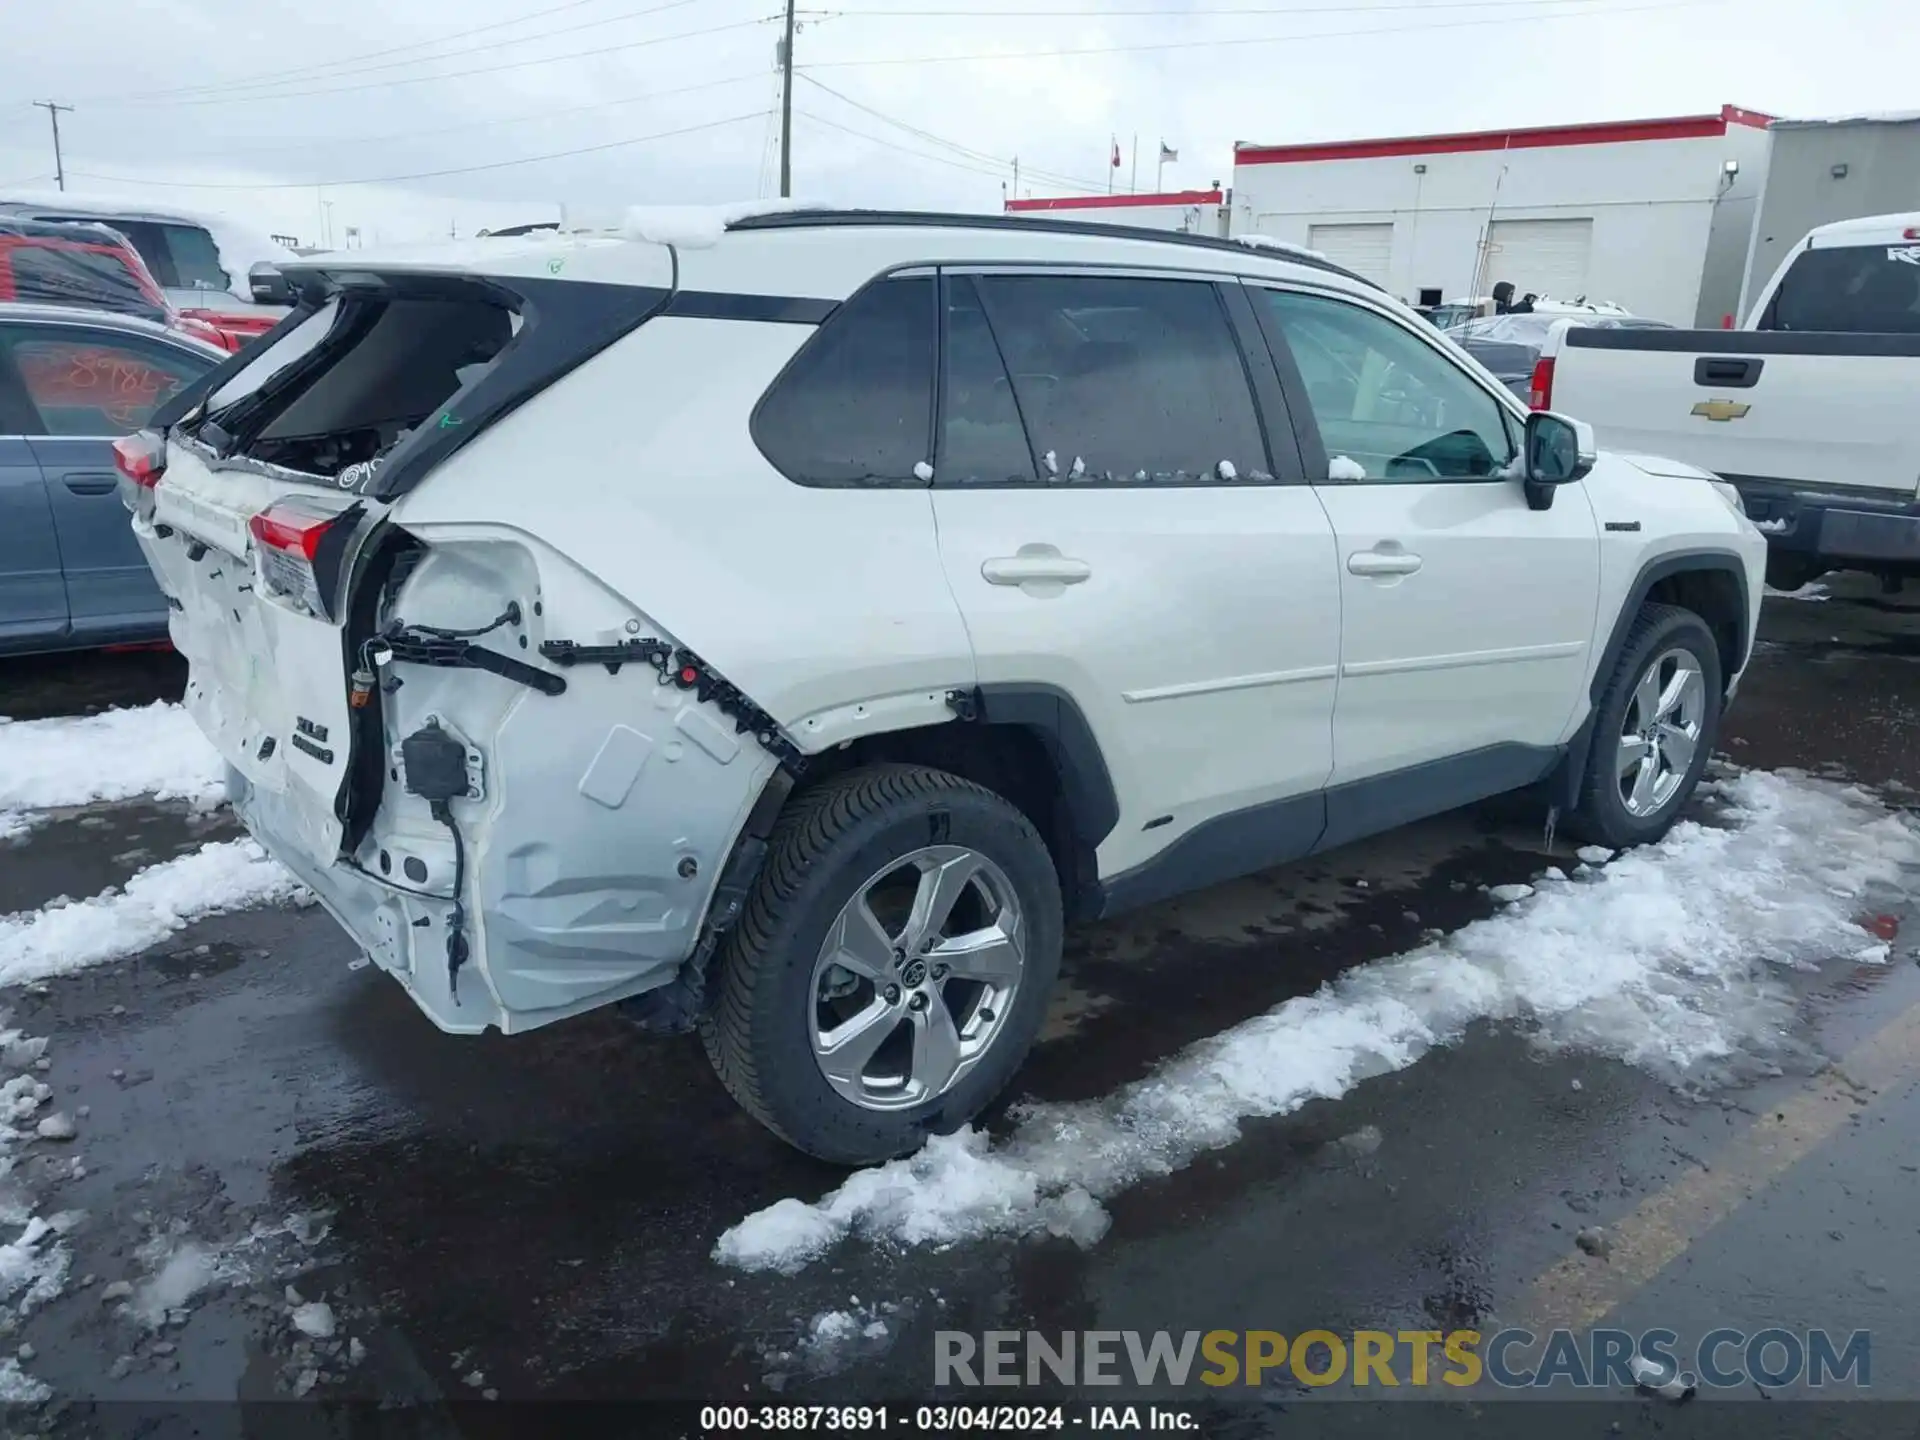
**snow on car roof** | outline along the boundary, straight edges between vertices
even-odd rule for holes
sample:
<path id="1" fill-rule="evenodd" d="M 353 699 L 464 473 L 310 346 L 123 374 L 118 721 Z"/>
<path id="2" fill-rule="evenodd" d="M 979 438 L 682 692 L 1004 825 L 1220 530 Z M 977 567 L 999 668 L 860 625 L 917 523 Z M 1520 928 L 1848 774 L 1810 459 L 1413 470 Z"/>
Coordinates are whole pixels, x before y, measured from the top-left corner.
<path id="1" fill-rule="evenodd" d="M 195 226 L 209 232 L 229 279 L 228 291 L 240 300 L 252 301 L 249 272 L 256 263 L 282 264 L 293 257 L 293 252 L 259 231 L 226 215 L 102 193 L 65 191 L 0 190 L 0 207 L 17 207 L 41 213 L 75 216 L 111 223 L 115 219 Z"/>

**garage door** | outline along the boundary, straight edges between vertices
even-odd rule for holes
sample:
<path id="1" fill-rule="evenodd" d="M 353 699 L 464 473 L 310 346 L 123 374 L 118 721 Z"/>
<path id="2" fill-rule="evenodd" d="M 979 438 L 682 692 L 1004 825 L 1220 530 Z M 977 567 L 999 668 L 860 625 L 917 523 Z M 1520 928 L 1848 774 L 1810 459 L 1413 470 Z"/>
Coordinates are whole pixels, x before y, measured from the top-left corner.
<path id="1" fill-rule="evenodd" d="M 1490 254 L 1486 272 L 1489 294 L 1492 284 L 1505 280 L 1513 283 L 1516 297 L 1531 293 L 1564 301 L 1572 301 L 1587 293 L 1592 237 L 1592 219 L 1494 221 L 1492 225 Z"/>
<path id="2" fill-rule="evenodd" d="M 1313 225 L 1309 227 L 1307 246 L 1322 253 L 1335 263 L 1381 285 L 1386 283 L 1392 252 L 1393 228 L 1391 223 L 1362 224 Z"/>

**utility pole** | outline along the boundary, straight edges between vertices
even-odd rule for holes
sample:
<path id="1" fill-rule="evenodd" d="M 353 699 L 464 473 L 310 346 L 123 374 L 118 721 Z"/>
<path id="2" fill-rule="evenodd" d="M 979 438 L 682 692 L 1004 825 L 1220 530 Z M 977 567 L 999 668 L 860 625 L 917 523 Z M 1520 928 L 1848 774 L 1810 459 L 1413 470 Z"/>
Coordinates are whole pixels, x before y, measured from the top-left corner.
<path id="1" fill-rule="evenodd" d="M 64 172 L 58 119 L 58 115 L 62 110 L 72 113 L 73 107 L 51 101 L 31 102 L 38 107 L 47 109 L 50 117 L 56 169 L 56 185 L 59 190 L 64 191 Z"/>
<path id="2" fill-rule="evenodd" d="M 794 69 L 795 0 L 786 0 L 784 38 L 781 48 L 782 90 L 780 167 L 780 197 L 791 198 L 791 158 L 792 100 Z"/>
<path id="3" fill-rule="evenodd" d="M 1137 194 L 1138 154 L 1138 137 L 1136 132 L 1132 137 L 1129 191 Z"/>

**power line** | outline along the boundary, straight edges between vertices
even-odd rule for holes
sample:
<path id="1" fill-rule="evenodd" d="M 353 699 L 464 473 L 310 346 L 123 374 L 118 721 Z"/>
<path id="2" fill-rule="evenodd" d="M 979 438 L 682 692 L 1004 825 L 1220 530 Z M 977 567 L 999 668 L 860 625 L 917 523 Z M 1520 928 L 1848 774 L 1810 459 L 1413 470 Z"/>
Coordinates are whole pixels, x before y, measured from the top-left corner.
<path id="1" fill-rule="evenodd" d="M 764 118 L 767 112 L 759 111 L 657 133 L 531 156 L 474 165 L 405 174 L 317 181 L 271 182 L 251 184 L 166 181 L 74 171 L 85 178 L 120 184 L 148 185 L 166 188 L 212 190 L 263 190 L 331 188 L 356 185 L 376 185 L 460 175 L 507 168 L 611 150 Z"/>
<path id="2" fill-rule="evenodd" d="M 818 18 L 953 18 L 1012 19 L 1062 18 L 1103 19 L 1190 17 L 1194 16 L 1227 17 L 1241 16 L 1258 17 L 1357 12 L 1503 8 L 1540 4 L 1585 3 L 1585 0 L 1390 0 L 1386 3 L 1313 5 L 1276 7 L 1170 7 L 1124 10 L 1092 9 L 1053 9 L 991 10 L 969 9 L 836 9 L 800 12 Z"/>
<path id="3" fill-rule="evenodd" d="M 1010 169 L 1013 163 L 996 155 L 963 145 L 914 126 L 856 100 L 804 73 L 801 77 L 814 87 L 857 110 L 916 137 L 960 154 Z M 1078 188 L 1098 189 L 1103 184 L 1030 166 L 1025 167 L 1029 175 L 1048 183 Z"/>
<path id="4" fill-rule="evenodd" d="M 998 179 L 1005 179 L 1009 165 L 989 168 L 957 159 L 931 154 L 878 137 L 831 120 L 805 109 L 796 109 L 795 113 L 808 121 L 907 155 Z"/>
<path id="5" fill-rule="evenodd" d="M 870 67 L 908 64 L 917 65 L 963 62 L 1000 62 L 1033 59 L 1279 44 L 1301 44 L 1328 39 L 1366 37 L 1495 25 L 1509 25 L 1678 9 L 1728 2 L 1724 0 L 1663 0 L 1657 3 L 1558 13 L 1492 17 L 1424 25 L 1386 26 L 1344 31 L 1314 32 L 1274 36 L 1083 47 L 1043 50 L 859 59 L 813 62 L 806 69 Z M 1544 0 L 1544 3 L 1596 3 L 1600 0 Z"/>
<path id="6" fill-rule="evenodd" d="M 309 76 L 314 81 L 336 81 L 375 71 L 387 70 L 459 58 L 505 47 L 523 45 L 624 22 L 692 4 L 700 0 L 670 0 L 668 3 L 530 35 L 518 36 L 439 54 L 419 56 L 372 65 L 356 65 L 346 74 Z M 225 85 L 198 87 L 203 92 L 211 91 L 223 94 L 274 87 L 279 81 L 240 81 Z"/>
<path id="7" fill-rule="evenodd" d="M 277 140 L 217 152 L 168 150 L 168 159 L 226 160 L 237 154 L 280 154 L 290 151 L 334 148 L 367 144 L 390 144 L 493 127 L 541 121 L 679 96 L 764 78 L 760 71 L 629 97 L 514 116 L 494 117 L 453 126 L 378 136 L 348 136 L 335 139 Z"/>
<path id="8" fill-rule="evenodd" d="M 331 60 L 248 77 L 245 84 L 298 78 L 318 71 L 444 44 L 446 37 L 438 37 Z M 506 28 L 592 4 L 599 0 L 567 0 L 567 2 L 504 20 L 468 29 L 463 33 L 469 36 Z M 217 85 L 195 85 L 150 92 L 149 99 L 221 88 Z M 124 98 L 124 94 L 94 97 L 101 102 Z"/>
<path id="9" fill-rule="evenodd" d="M 229 103 L 258 103 L 313 96 L 327 96 L 491 74 L 582 58 L 597 58 L 615 53 L 757 26 L 778 17 L 761 16 L 748 20 L 586 50 L 437 75 L 396 77 L 354 85 L 314 90 L 286 91 L 269 94 L 208 97 L 163 103 L 193 106 Z"/>

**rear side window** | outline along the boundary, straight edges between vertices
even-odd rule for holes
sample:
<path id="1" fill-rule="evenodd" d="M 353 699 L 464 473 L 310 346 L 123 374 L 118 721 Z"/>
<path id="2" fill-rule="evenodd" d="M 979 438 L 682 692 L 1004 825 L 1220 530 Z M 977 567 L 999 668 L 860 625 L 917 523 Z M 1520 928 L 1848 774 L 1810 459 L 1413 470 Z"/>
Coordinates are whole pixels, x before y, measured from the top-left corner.
<path id="1" fill-rule="evenodd" d="M 1230 479 L 1269 481 L 1264 442 L 1243 360 L 1213 283 L 1091 275 L 982 275 L 972 280 L 1027 434 L 1039 483 L 1158 484 L 1212 483 Z M 1006 407 L 991 395 L 997 380 L 973 399 L 993 435 L 991 464 L 1006 464 Z M 969 344 L 978 360 L 955 354 L 955 369 L 988 361 L 985 347 L 969 339 L 964 315 L 954 315 L 951 347 Z M 941 484 L 986 478 L 975 461 L 973 475 L 941 476 Z"/>
<path id="2" fill-rule="evenodd" d="M 108 332 L 33 326 L 0 330 L 0 370 L 10 370 L 17 379 L 42 433 L 58 436 L 118 437 L 143 427 L 156 408 L 215 362 L 157 342 Z"/>
<path id="3" fill-rule="evenodd" d="M 1760 330 L 1920 334 L 1920 243 L 1807 249 L 1796 258 L 1775 291 L 1755 328 Z"/>
<path id="4" fill-rule="evenodd" d="M 841 486 L 927 483 L 915 471 L 931 462 L 936 318 L 935 280 L 925 277 L 885 279 L 867 287 L 838 308 L 804 346 L 755 408 L 751 434 L 764 455 L 788 479 L 807 486 Z"/>
<path id="5" fill-rule="evenodd" d="M 1005 363 L 985 315 L 972 277 L 952 276 L 947 287 L 940 445 L 935 465 L 935 481 L 942 486 L 1034 483 L 1037 469 Z"/>
<path id="6" fill-rule="evenodd" d="M 199 226 L 159 225 L 176 275 L 176 286 L 192 289 L 227 290 L 230 277 L 221 264 L 217 247 L 210 233 Z"/>

